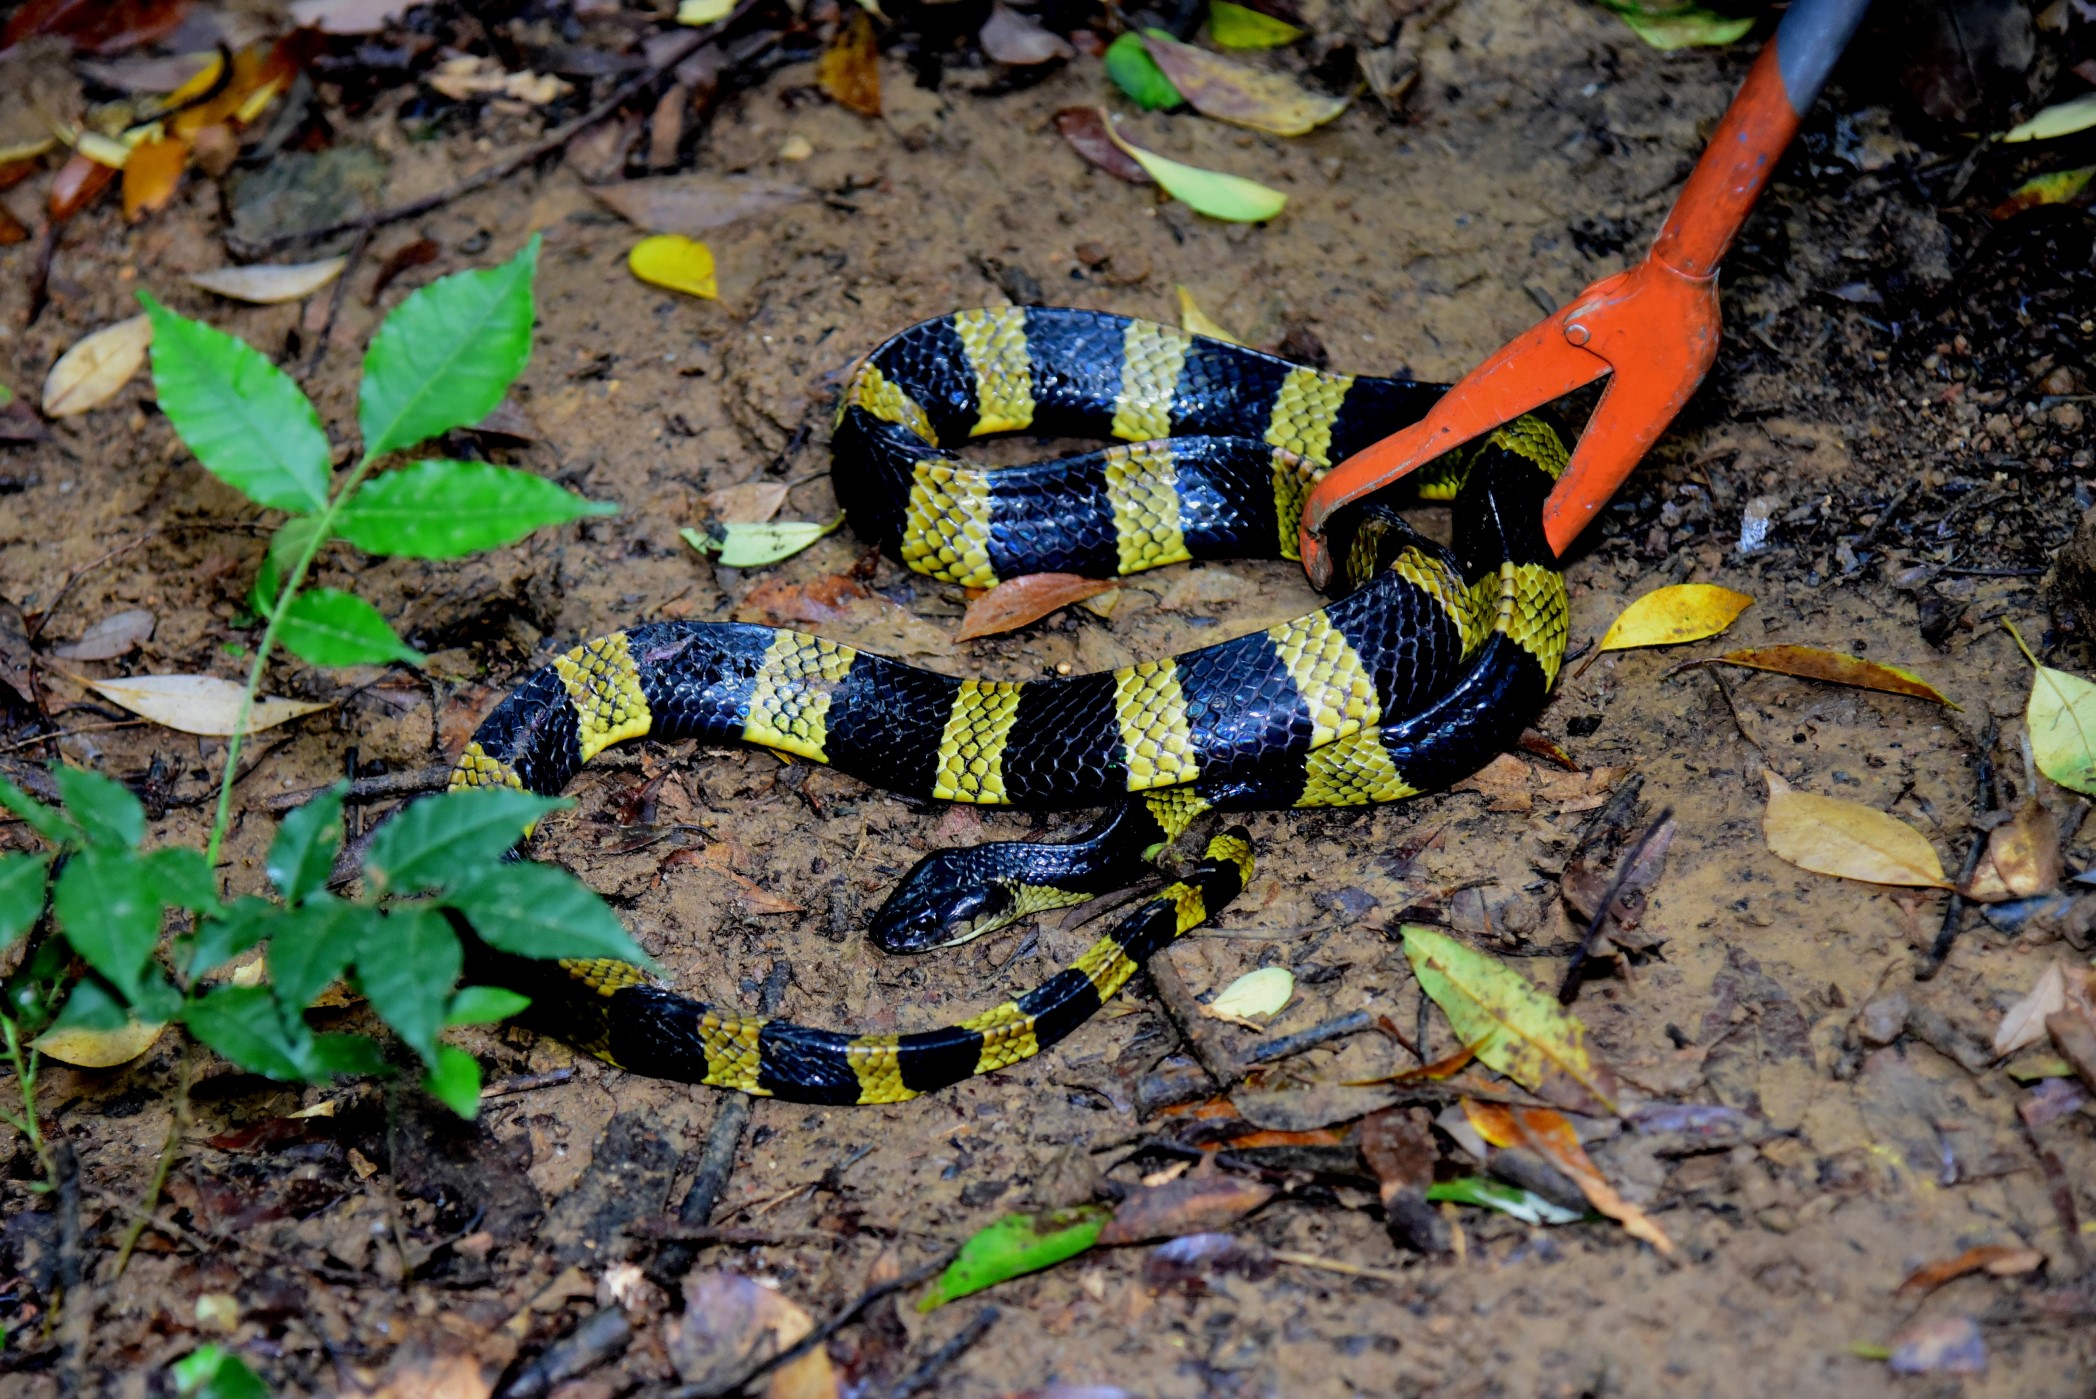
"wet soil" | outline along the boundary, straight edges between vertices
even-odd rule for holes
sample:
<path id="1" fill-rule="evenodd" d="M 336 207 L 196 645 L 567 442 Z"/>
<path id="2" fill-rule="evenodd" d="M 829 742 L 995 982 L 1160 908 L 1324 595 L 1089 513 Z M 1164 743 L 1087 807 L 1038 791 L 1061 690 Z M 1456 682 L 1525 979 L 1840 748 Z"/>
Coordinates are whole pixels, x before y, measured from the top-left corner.
<path id="1" fill-rule="evenodd" d="M 2096 307 L 2087 214 L 2046 211 L 1995 229 L 1951 185 L 1959 158 L 1905 126 L 1863 57 L 1846 70 L 1726 268 L 1726 343 L 1709 383 L 1570 564 L 1574 644 L 1595 638 L 1628 600 L 1665 582 L 1721 582 L 1757 599 L 1727 640 L 1811 642 L 1915 668 L 1961 708 L 1744 673 L 1667 673 L 1678 653 L 1623 652 L 1571 670 L 1537 727 L 1585 769 L 1631 770 L 1681 827 L 1636 953 L 1590 976 L 1575 1007 L 1612 1063 L 1654 1095 L 1755 1109 L 1772 1128 L 1760 1144 L 1661 1157 L 1633 1136 L 1596 1144 L 1595 1158 L 1681 1245 L 1671 1263 L 1602 1222 L 1545 1230 L 1468 1210 L 1453 1260 L 1397 1253 L 1367 1187 L 1303 1180 L 1239 1231 L 1274 1247 L 1400 1273 L 1395 1282 L 1291 1267 L 1192 1299 L 1145 1286 L 1141 1250 L 1105 1251 L 998 1291 L 998 1325 L 938 1380 L 937 1393 L 987 1396 L 1060 1380 L 1153 1395 L 2084 1395 L 2095 1357 L 2074 1279 L 2083 1256 L 1986 1044 L 1998 1017 L 2087 920 L 1967 930 L 1934 980 L 1913 979 L 1944 900 L 1817 877 L 1776 860 L 1762 845 L 1763 772 L 1895 812 L 1956 865 L 1971 839 L 1979 735 L 1998 718 L 2004 805 L 2027 790 L 2017 743 L 2028 679 L 2003 620 L 2077 669 L 2087 624 L 2040 589 L 2096 485 L 2084 414 Z M 710 304 L 643 287 L 623 265 L 632 236 L 565 166 L 517 178 L 377 238 L 307 385 L 342 439 L 364 339 L 407 289 L 544 236 L 537 349 L 515 400 L 538 441 L 498 452 L 622 510 L 458 566 L 330 558 L 433 659 L 426 673 L 279 671 L 274 689 L 337 706 L 258 745 L 224 871 L 234 892 L 260 887 L 269 794 L 445 760 L 513 679 L 577 639 L 650 618 L 762 616 L 759 581 L 806 582 L 853 568 L 864 546 L 840 533 L 766 575 L 713 568 L 677 540 L 710 489 L 765 478 L 795 482 L 785 515 L 828 518 L 827 414 L 852 359 L 911 321 L 1006 299 L 1018 270 L 1051 302 L 1175 320 L 1175 285 L 1251 344 L 1321 342 L 1335 368 L 1448 378 L 1644 246 L 1743 70 L 1745 54 L 1654 54 L 1597 8 L 1490 0 L 1456 8 L 1432 30 L 1407 122 L 1365 100 L 1317 134 L 1285 142 L 1187 118 L 1135 118 L 1137 136 L 1186 161 L 1256 174 L 1292 198 L 1270 227 L 1220 226 L 1086 168 L 1054 136 L 1053 112 L 1100 96 L 1095 63 L 1004 93 L 964 68 L 930 91 L 885 59 L 885 118 L 867 121 L 819 98 L 808 63 L 781 69 L 716 115 L 697 168 L 795 178 L 830 194 L 714 235 L 722 297 Z M 282 1393 L 354 1392 L 389 1375 L 432 1393 L 428 1356 L 504 1345 L 528 1360 L 590 1309 L 606 1264 L 639 1249 L 624 1225 L 675 1207 L 721 1096 L 631 1077 L 514 1027 L 465 1035 L 493 1081 L 567 1070 L 459 1127 L 380 1087 L 279 1088 L 199 1058 L 198 1111 L 169 1188 L 183 1234 L 154 1231 L 123 1284 L 102 1294 L 87 1367 L 98 1392 L 148 1393 L 147 1375 L 200 1342 L 199 1295 L 236 1297 L 235 1340 Z M 782 961 L 793 1019 L 874 1029 L 935 1025 L 1036 983 L 1093 934 L 1053 918 L 928 960 L 886 959 L 857 936 L 865 915 L 923 850 L 1068 822 L 934 809 L 762 753 L 639 745 L 593 767 L 536 846 L 603 890 L 683 988 L 740 1007 Z M 1129 994 L 1052 1054 L 905 1106 L 826 1110 L 759 1101 L 714 1222 L 770 1235 L 705 1257 L 768 1279 L 817 1316 L 1048 1191 L 1071 1147 L 1111 1167 L 1147 1132 L 1134 1093 L 1178 1037 L 1146 994 Z M 1271 1035 L 1362 1008 L 1412 1026 L 1421 1000 L 1393 934 L 1407 912 L 1441 918 L 1551 984 L 1575 935 L 1554 881 L 1613 774 L 1569 788 L 1524 757 L 1525 779 L 1367 812 L 1254 816 L 1260 870 L 1244 899 L 1169 957 L 1197 993 L 1268 963 L 1293 968 L 1302 989 Z M 70 672 L 240 671 L 238 609 L 267 530 L 176 443 L 144 385 L 0 462 L 0 594 L 48 617 L 54 641 L 128 606 L 161 619 L 142 655 Z M 1014 637 L 953 644 L 960 594 L 880 561 L 870 597 L 815 630 L 954 673 L 1011 678 L 1146 659 L 1303 612 L 1315 598 L 1289 565 L 1192 566 L 1134 580 L 1107 619 L 1079 607 Z M 0 251 L 0 361 L 19 390 L 143 286 L 273 352 L 313 353 L 309 311 L 209 303 L 179 278 L 222 262 L 214 196 L 193 187 L 165 217 L 131 228 L 105 208 L 67 235 L 42 318 L 20 330 L 33 244 Z M 183 1051 L 170 1040 L 125 1070 L 50 1072 L 45 1110 L 79 1148 L 90 1229 L 113 1235 L 159 1148 Z M 201 842 L 218 745 L 110 721 L 57 671 L 66 758 L 140 781 L 155 797 L 154 840 Z M 397 200 L 436 189 L 530 134 L 502 125 L 410 145 L 382 101 L 366 122 Z M 1982 1375 L 1902 1381 L 1858 1353 L 1923 1317 L 1976 1317 L 1990 1353 Z M 887 1383 L 969 1322 L 974 1302 L 927 1316 L 884 1308 L 832 1348 L 859 1381 Z M 2046 1253 L 2045 1274 L 1957 1281 L 1921 1303 L 1893 1296 L 1910 1268 L 1975 1245 L 2023 1242 Z M 1413 1061 L 1372 1034 L 1284 1061 L 1266 1087 L 1362 1079 Z M 8 1190 L 5 1244 L 26 1289 L 49 1293 L 52 1216 L 19 1187 Z M 660 1326 L 643 1325 L 622 1360 L 558 1393 L 607 1396 L 668 1377 Z M 2043 1138 L 2089 1210 L 2090 1119 L 2075 1114 Z M 417 236 L 442 250 L 368 304 L 372 268 Z M 1861 1008 L 1899 993 L 1911 1009 L 1891 1037 L 1865 1042 Z M 48 1357 L 0 1389 L 57 1394 Z M 1762 551 L 1737 547 L 1749 508 L 1774 522 Z"/>

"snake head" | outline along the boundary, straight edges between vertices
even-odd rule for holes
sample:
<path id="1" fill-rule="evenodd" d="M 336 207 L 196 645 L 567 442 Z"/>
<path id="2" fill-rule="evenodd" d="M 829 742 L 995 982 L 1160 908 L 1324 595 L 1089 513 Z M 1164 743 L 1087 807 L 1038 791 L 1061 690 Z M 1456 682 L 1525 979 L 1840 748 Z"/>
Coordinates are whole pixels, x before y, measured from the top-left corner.
<path id="1" fill-rule="evenodd" d="M 917 953 L 964 942 L 1015 921 L 1023 912 L 1010 889 L 1002 881 L 971 878 L 967 850 L 933 852 L 912 868 L 870 923 L 869 935 L 876 945 L 888 953 Z"/>

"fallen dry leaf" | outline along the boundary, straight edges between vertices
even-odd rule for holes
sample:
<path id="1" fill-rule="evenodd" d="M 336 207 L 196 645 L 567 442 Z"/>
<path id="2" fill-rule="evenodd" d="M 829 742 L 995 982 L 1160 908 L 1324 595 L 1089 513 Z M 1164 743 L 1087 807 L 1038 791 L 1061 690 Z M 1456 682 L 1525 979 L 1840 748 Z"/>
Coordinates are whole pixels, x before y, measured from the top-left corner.
<path id="1" fill-rule="evenodd" d="M 1597 651 L 1676 644 L 1705 638 L 1723 632 L 1753 601 L 1752 597 L 1708 583 L 1664 586 L 1635 600 L 1616 618 L 1598 645 Z"/>
<path id="2" fill-rule="evenodd" d="M 330 284 L 343 272 L 347 258 L 338 256 L 313 262 L 280 265 L 256 264 L 223 267 L 191 275 L 186 279 L 193 285 L 221 296 L 254 304 L 277 304 L 305 298 Z"/>
<path id="3" fill-rule="evenodd" d="M 1124 181 L 1139 185 L 1153 185 L 1154 181 L 1140 163 L 1126 153 L 1110 135 L 1103 112 L 1095 106 L 1065 108 L 1056 114 L 1055 121 L 1058 132 L 1077 153 L 1094 166 Z"/>
<path id="4" fill-rule="evenodd" d="M 1934 1262 L 1915 1269 L 1898 1287 L 1896 1295 L 1904 1297 L 1926 1294 L 1957 1278 L 1983 1271 L 1996 1276 L 2018 1276 L 2035 1270 L 2045 1262 L 2044 1255 L 2038 1250 L 2022 1246 L 1991 1245 L 1970 1248 L 1953 1258 Z"/>
<path id="5" fill-rule="evenodd" d="M 1259 70 L 1156 33 L 1144 33 L 1141 44 L 1178 91 L 1197 111 L 1214 119 L 1282 136 L 1300 136 L 1337 117 L 1348 106 L 1348 100 L 1311 93 L 1286 75 Z"/>
<path id="6" fill-rule="evenodd" d="M 108 616 L 89 627 L 76 641 L 53 648 L 52 654 L 58 658 L 72 660 L 110 660 L 126 654 L 151 636 L 156 625 L 155 615 L 147 609 L 128 609 Z"/>
<path id="7" fill-rule="evenodd" d="M 114 180 L 118 171 L 76 151 L 54 176 L 47 194 L 46 206 L 48 215 L 54 223 L 65 221 L 93 202 Z"/>
<path id="8" fill-rule="evenodd" d="M 1958 708 L 1934 686 L 1907 670 L 1816 647 L 1784 644 L 1733 651 L 1717 657 L 1687 661 L 1671 669 L 1669 673 L 1694 667 L 1725 664 L 1864 689 L 1928 699 L 1954 709 Z"/>
<path id="9" fill-rule="evenodd" d="M 774 625 L 791 622 L 816 623 L 832 620 L 848 612 L 853 602 L 871 596 L 863 584 L 848 574 L 824 575 L 805 584 L 791 583 L 777 576 L 765 578 L 747 592 L 734 610 L 735 621 L 756 621 Z M 951 810 L 968 810 L 961 806 Z"/>
<path id="10" fill-rule="evenodd" d="M 1214 1169 L 1212 1159 L 1204 1158 L 1200 1168 L 1175 1180 L 1135 1190 L 1121 1200 L 1096 1242 L 1103 1246 L 1125 1245 L 1224 1229 L 1265 1205 L 1276 1194 L 1275 1188 L 1258 1179 Z"/>
<path id="11" fill-rule="evenodd" d="M 1001 3 L 993 3 L 989 16 L 977 35 L 985 55 L 994 62 L 1014 66 L 1031 66 L 1074 57 L 1075 51 L 1068 41 L 1046 29 L 1036 20 L 1013 10 Z"/>
<path id="12" fill-rule="evenodd" d="M 1030 624 L 1066 606 L 1100 594 L 1119 586 L 1118 582 L 1062 573 L 1041 573 L 1005 580 L 969 603 L 954 640 L 961 641 L 1007 632 Z"/>
<path id="13" fill-rule="evenodd" d="M 2096 1021 L 2087 1012 L 2084 1004 L 2077 1004 L 2073 986 L 2069 984 L 2066 1007 L 2045 1017 L 2045 1026 L 2056 1048 L 2087 1086 L 2096 1090 Z"/>
<path id="14" fill-rule="evenodd" d="M 85 413 L 112 398 L 145 363 L 152 336 L 150 319 L 142 314 L 103 328 L 77 341 L 51 368 L 43 386 L 43 411 L 52 418 Z"/>
<path id="15" fill-rule="evenodd" d="M 1780 858 L 1813 872 L 1886 885 L 1951 888 L 1934 849 L 1921 834 L 1897 818 L 1855 802 L 1797 791 L 1774 771 L 1763 772 L 1770 789 L 1763 825 L 1767 847 Z"/>
<path id="16" fill-rule="evenodd" d="M 1626 1231 L 1669 1256 L 1675 1248 L 1670 1238 L 1640 1209 L 1622 1197 L 1591 1162 L 1569 1120 L 1553 1109 L 1508 1107 L 1465 1099 L 1462 1105 L 1466 1117 L 1487 1141 L 1498 1147 L 1527 1147 L 1574 1181 L 1595 1209 L 1619 1222 Z"/>
<path id="17" fill-rule="evenodd" d="M 834 41 L 818 60 L 816 74 L 818 83 L 827 94 L 841 105 L 865 117 L 877 118 L 882 114 L 875 33 L 871 17 L 862 11 L 854 14 L 851 20 L 840 28 Z"/>
<path id="18" fill-rule="evenodd" d="M 2039 663 L 2013 624 L 2004 620 L 2003 624 L 2034 669 L 2032 687 L 2026 706 L 2026 725 L 2036 766 L 2052 781 L 2077 792 L 2096 796 L 2096 685 L 2083 678 Z"/>
<path id="19" fill-rule="evenodd" d="M 1993 1051 L 1997 1058 L 2004 1058 L 2045 1038 L 2045 1019 L 2066 1008 L 2068 968 L 2056 958 L 2040 976 L 2029 992 L 2006 1011 L 1992 1041 Z M 2084 969 L 2076 975 L 2087 976 Z"/>
<path id="20" fill-rule="evenodd" d="M 123 204 L 126 221 L 135 221 L 166 206 L 176 192 L 189 159 L 190 143 L 178 136 L 163 136 L 144 141 L 132 148 L 123 168 Z"/>
<path id="21" fill-rule="evenodd" d="M 651 233 L 695 235 L 774 211 L 811 198 L 810 191 L 799 185 L 741 176 L 679 175 L 590 187 L 590 193 L 631 223 Z"/>
<path id="22" fill-rule="evenodd" d="M 704 498 L 711 515 L 726 523 L 760 523 L 770 520 L 783 505 L 789 490 L 787 483 L 758 481 L 718 488 L 707 493 Z"/>
<path id="23" fill-rule="evenodd" d="M 2058 821 L 2044 805 L 2034 799 L 2026 802 L 2012 818 L 1990 831 L 1986 853 L 1960 891 L 1968 898 L 1985 904 L 2046 894 L 2057 887 L 2063 872 Z"/>
<path id="24" fill-rule="evenodd" d="M 35 1047 L 48 1057 L 82 1068 L 103 1069 L 127 1063 L 143 1054 L 155 1044 L 165 1029 L 165 1023 L 144 1023 L 128 1019 L 125 1024 L 113 1030 L 97 1030 L 80 1027 L 59 1028 L 48 1031 L 34 1041 Z"/>
<path id="25" fill-rule="evenodd" d="M 232 681 L 207 675 L 159 675 L 90 682 L 88 687 L 143 718 L 182 732 L 211 736 L 231 736 L 244 687 Z M 330 707 L 323 703 L 258 696 L 249 715 L 248 733 L 258 732 Z"/>
<path id="26" fill-rule="evenodd" d="M 790 1347 L 813 1330 L 813 1322 L 801 1307 L 777 1291 L 739 1274 L 702 1269 L 686 1276 L 683 1284 L 686 1312 L 668 1323 L 665 1339 L 668 1358 L 682 1380 L 697 1387 L 718 1386 L 743 1373 L 750 1364 Z M 819 1346 L 772 1373 L 763 1392 L 767 1399 L 835 1399 L 837 1382 L 825 1350 Z"/>
<path id="27" fill-rule="evenodd" d="M 1912 1323 L 1895 1336 L 1887 1367 L 1895 1374 L 1978 1374 L 1986 1370 L 1987 1357 L 1984 1339 L 1976 1323 L 1969 1317 L 1960 1315 L 1921 1319 Z"/>

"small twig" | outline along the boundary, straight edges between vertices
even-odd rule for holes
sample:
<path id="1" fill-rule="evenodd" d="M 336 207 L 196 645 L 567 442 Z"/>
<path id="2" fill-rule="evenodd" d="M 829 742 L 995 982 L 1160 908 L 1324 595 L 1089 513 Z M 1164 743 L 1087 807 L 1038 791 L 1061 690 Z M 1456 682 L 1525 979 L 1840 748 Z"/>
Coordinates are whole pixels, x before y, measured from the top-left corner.
<path id="1" fill-rule="evenodd" d="M 967 1323 L 964 1328 L 924 1362 L 887 1392 L 887 1399 L 904 1399 L 931 1387 L 939 1375 L 981 1340 L 1001 1316 L 996 1305 L 987 1305 Z"/>
<path id="2" fill-rule="evenodd" d="M 1293 1251 L 1274 1250 L 1268 1255 L 1276 1261 L 1301 1267 L 1398 1284 L 1408 1284 L 1414 1280 L 1401 1272 Z"/>
<path id="3" fill-rule="evenodd" d="M 1879 514 L 1876 520 L 1852 546 L 1855 551 L 1860 552 L 1872 544 L 1887 527 L 1916 489 L 1917 480 L 1911 477 L 1893 497 Z"/>
<path id="4" fill-rule="evenodd" d="M 1712 681 L 1725 705 L 1741 738 L 1761 755 L 1765 765 L 1772 763 L 1767 751 L 1750 732 L 1744 722 L 1729 686 L 1725 681 L 1719 667 L 1711 666 L 1704 671 Z"/>
<path id="5" fill-rule="evenodd" d="M 1217 1092 L 1227 1092 L 1242 1076 L 1242 1069 L 1234 1057 L 1212 1039 L 1209 1019 L 1203 1015 L 1198 1002 L 1170 960 L 1170 948 L 1148 959 L 1145 969 L 1159 1002 L 1195 1058 L 1214 1083 Z"/>
<path id="6" fill-rule="evenodd" d="M 349 803 L 439 790 L 448 780 L 451 769 L 444 765 L 431 765 L 406 771 L 359 778 L 349 784 L 345 797 Z M 327 791 L 329 787 L 314 787 L 272 795 L 263 802 L 264 810 L 274 814 L 280 814 L 305 804 Z"/>
<path id="7" fill-rule="evenodd" d="M 514 1380 L 501 1391 L 501 1399 L 538 1399 L 566 1381 L 578 1377 L 610 1361 L 625 1349 L 632 1337 L 632 1325 L 622 1310 L 615 1306 L 597 1311 L 519 1370 Z"/>
<path id="8" fill-rule="evenodd" d="M 1621 859 L 1605 895 L 1589 922 L 1568 965 L 1558 992 L 1560 1004 L 1569 1004 L 1574 996 L 1580 975 L 1604 924 L 1609 917 L 1619 896 L 1649 844 L 1672 817 L 1671 808 L 1664 808 Z"/>
<path id="9" fill-rule="evenodd" d="M 158 1205 L 169 1173 L 179 1150 L 183 1132 L 189 1124 L 189 1101 L 194 1055 L 194 1041 L 181 1057 L 176 1088 L 170 1106 L 171 1116 L 168 1131 L 147 1188 L 142 1197 L 135 1218 L 124 1234 L 110 1273 L 111 1283 L 122 1279 L 132 1253 Z"/>
<path id="10" fill-rule="evenodd" d="M 1977 829 L 1962 866 L 1960 875 L 1949 895 L 1942 923 L 1916 975 L 1918 981 L 1932 980 L 1941 969 L 1962 929 L 1966 907 L 1960 890 L 1969 883 L 1989 842 L 1989 832 L 1984 829 Z M 1996 720 L 1990 716 L 1976 757 L 1976 817 L 1984 817 L 1994 806 L 1995 787 L 1992 756 L 1997 734 Z"/>
<path id="11" fill-rule="evenodd" d="M 84 725 L 74 728 L 54 731 L 0 745 L 0 754 L 10 753 L 40 744 L 54 742 L 65 737 L 96 732 L 103 732 L 145 726 L 152 721 L 136 719 Z"/>
<path id="12" fill-rule="evenodd" d="M 1366 1011 L 1356 1011 L 1295 1033 L 1265 1042 L 1253 1048 L 1245 1057 L 1247 1064 L 1263 1064 L 1296 1054 L 1330 1041 L 1375 1028 L 1375 1018 Z"/>
<path id="13" fill-rule="evenodd" d="M 564 148 L 575 137 L 609 117 L 684 61 L 766 1 L 743 0 L 720 22 L 687 35 L 654 64 L 615 89 L 611 95 L 571 123 L 507 157 L 435 193 L 365 215 L 326 225 L 281 234 L 256 245 L 238 245 L 243 254 L 261 255 L 298 243 L 321 240 L 350 232 L 367 232 L 399 221 L 425 214 L 499 181 Z"/>
<path id="14" fill-rule="evenodd" d="M 483 1088 L 480 1097 L 483 1102 L 493 1099 L 537 1090 L 570 1082 L 574 1076 L 574 1069 L 566 1067 L 543 1072 L 512 1077 Z"/>
<path id="15" fill-rule="evenodd" d="M 344 261 L 333 288 L 324 320 L 304 369 L 304 377 L 311 378 L 319 368 L 326 355 L 342 304 L 353 274 L 369 245 L 372 229 L 368 227 L 360 229 L 344 257 Z"/>

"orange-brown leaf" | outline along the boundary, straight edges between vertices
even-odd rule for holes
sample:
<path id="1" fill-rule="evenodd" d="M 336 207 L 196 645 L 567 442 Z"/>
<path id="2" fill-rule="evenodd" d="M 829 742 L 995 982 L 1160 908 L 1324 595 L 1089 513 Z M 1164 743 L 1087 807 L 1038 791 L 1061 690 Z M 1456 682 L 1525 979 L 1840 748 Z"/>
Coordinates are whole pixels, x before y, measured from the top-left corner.
<path id="1" fill-rule="evenodd" d="M 2011 819 L 1990 831 L 1985 855 L 1959 890 L 1965 897 L 1980 902 L 1999 902 L 2045 894 L 2057 887 L 2063 873 L 2058 821 L 2042 803 L 2031 799 Z"/>
<path id="2" fill-rule="evenodd" d="M 1066 606 L 1113 589 L 1118 583 L 1065 573 L 1044 573 L 1027 575 L 1003 581 L 969 604 L 955 639 L 963 641 L 1011 631 L 1038 620 Z"/>
<path id="3" fill-rule="evenodd" d="M 86 207 L 106 189 L 116 176 L 117 171 L 76 151 L 59 170 L 54 177 L 47 196 L 47 212 L 54 222 L 66 220 Z"/>
<path id="4" fill-rule="evenodd" d="M 1163 1184 L 1136 1190 L 1122 1200 L 1096 1241 L 1106 1247 L 1222 1230 L 1265 1204 L 1276 1193 L 1273 1186 L 1251 1178 L 1203 1168 Z"/>
<path id="5" fill-rule="evenodd" d="M 1895 1295 L 1908 1297 L 1925 1294 L 1957 1278 L 1982 1271 L 1998 1276 L 2014 1276 L 2033 1271 L 2044 1262 L 2044 1255 L 2035 1248 L 1993 1245 L 1969 1248 L 1955 1257 L 1936 1261 L 1915 1269 L 1899 1286 Z"/>
<path id="6" fill-rule="evenodd" d="M 1576 1183 L 1594 1208 L 1619 1222 L 1632 1236 L 1649 1243 L 1661 1253 L 1671 1254 L 1674 1247 L 1670 1238 L 1640 1209 L 1626 1200 L 1610 1185 L 1588 1157 L 1570 1121 L 1553 1109 L 1506 1106 L 1463 1100 L 1465 1117 L 1487 1141 L 1498 1147 L 1523 1147 L 1536 1153 Z"/>
<path id="7" fill-rule="evenodd" d="M 854 14 L 850 22 L 841 29 L 831 47 L 822 54 L 817 65 L 817 79 L 824 91 L 842 106 L 869 118 L 877 118 L 882 114 L 875 34 L 871 17 L 862 10 Z"/>
<path id="8" fill-rule="evenodd" d="M 163 137 L 142 143 L 132 149 L 123 169 L 123 202 L 126 221 L 135 221 L 148 213 L 157 212 L 170 201 L 178 187 L 188 159 L 190 145 L 180 137 Z"/>
<path id="9" fill-rule="evenodd" d="M 1955 709 L 1959 708 L 1934 686 L 1907 670 L 1812 646 L 1783 644 L 1733 651 L 1717 657 L 1685 662 L 1674 670 L 1721 663 L 1831 683 L 1931 700 Z"/>

